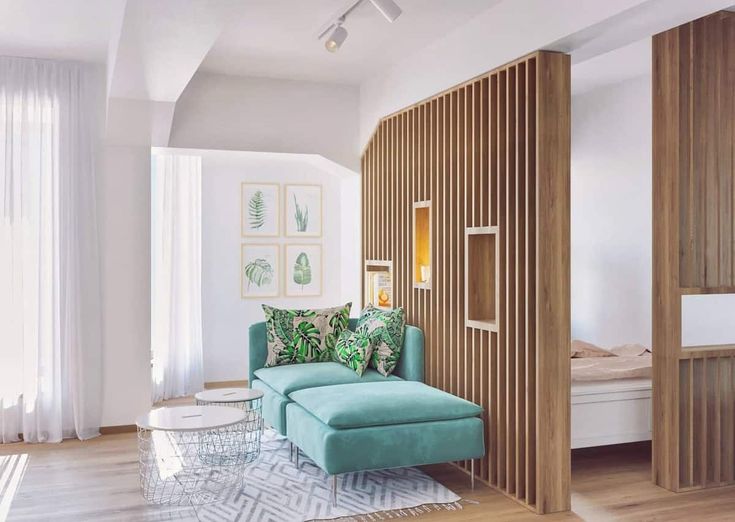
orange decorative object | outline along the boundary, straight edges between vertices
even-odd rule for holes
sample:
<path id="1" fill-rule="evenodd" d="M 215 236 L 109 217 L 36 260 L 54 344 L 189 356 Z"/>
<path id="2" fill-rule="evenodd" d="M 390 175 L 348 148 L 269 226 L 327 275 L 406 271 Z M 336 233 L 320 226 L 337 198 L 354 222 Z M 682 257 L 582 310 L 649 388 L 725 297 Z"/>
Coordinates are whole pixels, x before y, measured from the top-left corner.
<path id="1" fill-rule="evenodd" d="M 378 304 L 381 306 L 387 306 L 389 303 L 389 296 L 385 291 L 381 289 L 378 294 Z"/>

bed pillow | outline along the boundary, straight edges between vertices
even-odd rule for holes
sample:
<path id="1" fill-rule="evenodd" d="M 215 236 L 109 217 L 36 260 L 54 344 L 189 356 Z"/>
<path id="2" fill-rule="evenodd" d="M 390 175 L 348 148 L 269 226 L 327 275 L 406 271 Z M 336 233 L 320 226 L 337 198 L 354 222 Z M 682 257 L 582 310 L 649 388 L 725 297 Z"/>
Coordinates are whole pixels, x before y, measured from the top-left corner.
<path id="1" fill-rule="evenodd" d="M 617 356 L 639 356 L 648 355 L 651 353 L 649 349 L 644 346 L 640 344 L 626 344 L 611 348 L 610 352 Z"/>
<path id="2" fill-rule="evenodd" d="M 347 329 L 348 325 L 351 302 L 343 306 L 325 309 L 284 310 L 262 305 L 266 319 L 266 324 L 268 355 L 265 366 L 269 367 L 297 363 L 333 361 L 335 357 L 334 352 L 337 340 L 342 332 Z"/>
<path id="3" fill-rule="evenodd" d="M 368 366 L 373 350 L 370 339 L 365 326 L 357 327 L 355 332 L 348 330 L 343 331 L 337 341 L 335 349 L 336 357 L 339 362 L 352 369 L 361 377 Z"/>
<path id="4" fill-rule="evenodd" d="M 603 357 L 610 357 L 616 355 L 611 352 L 588 342 L 577 340 L 573 340 L 571 344 L 571 358 L 578 358 Z"/>
<path id="5" fill-rule="evenodd" d="M 403 307 L 385 311 L 375 308 L 372 304 L 368 304 L 362 312 L 358 322 L 358 328 L 362 328 L 365 333 L 369 336 L 372 349 L 372 355 L 370 361 L 370 365 L 383 375 L 387 377 L 392 373 L 397 365 L 403 343 L 403 338 L 405 326 L 405 313 Z"/>

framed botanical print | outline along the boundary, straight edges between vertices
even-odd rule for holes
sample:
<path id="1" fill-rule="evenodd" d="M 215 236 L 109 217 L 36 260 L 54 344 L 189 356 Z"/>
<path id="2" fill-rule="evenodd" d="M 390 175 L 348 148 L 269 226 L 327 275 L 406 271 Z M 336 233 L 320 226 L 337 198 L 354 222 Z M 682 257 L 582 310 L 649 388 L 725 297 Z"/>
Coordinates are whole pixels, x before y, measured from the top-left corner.
<path id="1" fill-rule="evenodd" d="M 242 244 L 241 249 L 241 298 L 277 297 L 280 293 L 279 286 L 279 245 L 273 244 Z"/>
<path id="2" fill-rule="evenodd" d="M 285 294 L 291 297 L 314 296 L 320 296 L 322 292 L 322 247 L 318 244 L 287 244 L 285 248 Z"/>
<path id="3" fill-rule="evenodd" d="M 285 185 L 285 235 L 291 237 L 320 237 L 322 233 L 322 185 L 294 185 Z"/>
<path id="4" fill-rule="evenodd" d="M 259 183 L 241 183 L 241 236 L 246 237 L 275 237 L 279 235 L 280 201 L 280 188 L 279 184 Z"/>

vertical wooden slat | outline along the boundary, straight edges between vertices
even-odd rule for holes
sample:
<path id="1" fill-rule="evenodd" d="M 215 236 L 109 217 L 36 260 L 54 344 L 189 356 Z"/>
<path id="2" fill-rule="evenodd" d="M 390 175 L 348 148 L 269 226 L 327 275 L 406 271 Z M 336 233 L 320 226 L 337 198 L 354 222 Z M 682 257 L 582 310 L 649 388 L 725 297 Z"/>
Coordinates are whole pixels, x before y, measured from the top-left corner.
<path id="1" fill-rule="evenodd" d="M 716 133 L 718 137 L 717 148 L 717 160 L 719 181 L 717 199 L 719 223 L 718 245 L 719 257 L 718 261 L 719 275 L 718 286 L 733 286 L 733 210 L 733 151 L 735 140 L 733 132 L 733 119 L 735 115 L 733 103 L 733 92 L 735 83 L 727 83 L 735 81 L 735 25 L 728 24 L 725 19 L 719 19 L 717 24 L 719 29 L 715 61 L 719 64 L 717 68 L 717 126 Z"/>
<path id="2" fill-rule="evenodd" d="M 499 254 L 499 290 L 501 297 L 507 294 L 507 282 L 505 276 L 507 268 L 506 244 L 507 216 L 507 174 L 506 170 L 507 158 L 507 144 L 506 140 L 507 130 L 506 120 L 507 108 L 507 73 L 504 69 L 498 73 L 498 136 L 497 159 L 499 183 L 498 199 L 499 203 L 499 228 L 500 232 L 498 244 Z M 497 447 L 498 487 L 505 490 L 507 483 L 507 440 L 506 423 L 507 401 L 505 397 L 507 385 L 507 308 L 501 303 L 499 312 L 497 394 L 499 403 L 496 421 L 498 443 Z"/>
<path id="3" fill-rule="evenodd" d="M 694 262 L 694 257 L 685 253 L 695 250 L 695 217 L 694 212 L 696 208 L 694 198 L 696 192 L 694 188 L 696 179 L 693 173 L 694 165 L 693 142 L 689 139 L 689 146 L 683 146 L 679 147 L 680 177 L 680 208 L 688 210 L 680 213 L 680 231 L 681 250 L 679 271 L 681 284 L 685 286 L 697 286 L 699 274 Z M 679 94 L 680 134 L 688 137 L 694 124 L 694 104 L 691 96 L 693 77 L 693 61 L 691 57 L 693 50 L 693 41 L 691 33 L 691 25 L 682 26 L 678 34 L 671 37 L 678 38 L 678 48 L 680 52 L 679 69 Z"/>
<path id="4" fill-rule="evenodd" d="M 526 200 L 527 191 L 526 180 L 526 67 L 525 63 L 519 63 L 516 87 L 516 198 L 516 257 L 518 264 L 516 275 L 516 311 L 517 323 L 516 380 L 517 384 L 516 401 L 517 463 L 516 474 L 518 478 L 517 492 L 519 497 L 525 499 L 526 495 L 526 440 L 527 436 L 526 415 L 526 337 L 527 327 L 526 304 L 527 300 L 526 281 Z"/>
<path id="5" fill-rule="evenodd" d="M 508 492 L 514 495 L 516 491 L 516 439 L 515 435 L 516 425 L 515 419 L 516 411 L 516 361 L 517 357 L 516 334 L 517 323 L 516 296 L 517 287 L 516 282 L 517 267 L 516 262 L 516 230 L 517 226 L 516 211 L 516 110 L 516 67 L 510 67 L 507 74 L 506 95 L 507 99 L 506 122 L 507 129 L 506 136 L 506 174 L 507 181 L 506 204 L 506 315 L 506 356 L 507 386 L 506 390 L 507 414 L 506 420 Z"/>
<path id="6" fill-rule="evenodd" d="M 498 73 L 489 76 L 488 107 L 489 112 L 488 119 L 488 166 L 490 178 L 489 182 L 490 190 L 490 226 L 497 226 L 498 222 L 497 210 L 498 206 L 498 165 L 496 160 L 498 147 Z M 498 365 L 498 332 L 492 332 L 490 336 L 490 362 L 488 380 L 489 378 L 489 408 L 487 414 L 489 421 L 494 425 L 498 416 L 498 387 L 497 383 Z M 489 481 L 493 486 L 498 484 L 498 469 L 496 457 L 498 451 L 497 440 L 497 429 L 493 428 L 488 432 L 489 442 L 488 446 L 489 456 Z M 496 288 L 496 304 L 499 301 Z"/>
<path id="7" fill-rule="evenodd" d="M 527 502 L 531 505 L 536 505 L 536 409 L 537 405 L 536 396 L 536 317 L 535 313 L 536 293 L 536 219 L 536 101 L 536 59 L 532 58 L 528 60 L 527 97 L 527 190 L 526 197 L 527 219 L 527 246 L 528 260 L 526 273 L 528 294 L 526 303 L 529 326 L 527 336 L 527 369 L 526 373 L 528 412 L 527 424 L 528 428 L 526 455 L 527 469 Z"/>
<path id="8" fill-rule="evenodd" d="M 536 257 L 544 262 L 536 264 L 536 395 L 544 400 L 537 402 L 537 458 L 536 462 L 537 486 L 537 509 L 543 513 L 570 509 L 570 400 L 571 374 L 568 349 L 571 343 L 570 276 L 569 256 L 570 234 L 570 82 L 570 63 L 568 55 L 542 53 L 537 56 L 536 159 L 538 176 L 536 186 Z"/>
<path id="9" fill-rule="evenodd" d="M 681 391 L 682 397 L 679 407 L 679 413 L 681 419 L 686 417 L 689 405 L 687 400 L 684 400 L 684 397 L 688 397 L 689 373 L 690 361 L 683 361 L 680 365 L 680 372 L 679 376 L 680 382 L 679 386 Z M 687 451 L 688 448 L 684 445 L 680 445 L 679 452 L 679 473 L 682 481 L 686 481 L 688 460 Z M 681 440 L 687 440 L 689 436 L 688 429 L 690 424 L 681 422 L 680 425 L 680 436 Z"/>
<path id="10" fill-rule="evenodd" d="M 679 190 L 680 116 L 678 89 L 670 89 L 671 84 L 679 81 L 680 67 L 679 55 L 680 41 L 678 31 L 671 31 L 653 37 L 653 207 L 654 211 L 653 250 L 653 385 L 657 392 L 653 394 L 653 475 L 655 483 L 668 489 L 677 490 L 679 481 L 678 448 L 678 414 L 679 400 L 677 383 L 679 370 L 678 349 L 681 345 L 681 301 L 679 288 Z"/>
<path id="11" fill-rule="evenodd" d="M 732 443 L 735 435 L 733 431 L 735 427 L 734 409 L 735 405 L 735 395 L 733 392 L 733 380 L 735 377 L 733 373 L 732 357 L 721 358 L 720 373 L 720 383 L 722 400 L 721 403 L 721 437 L 720 441 L 721 447 L 721 482 L 726 483 L 731 483 L 735 478 L 735 448 Z"/>

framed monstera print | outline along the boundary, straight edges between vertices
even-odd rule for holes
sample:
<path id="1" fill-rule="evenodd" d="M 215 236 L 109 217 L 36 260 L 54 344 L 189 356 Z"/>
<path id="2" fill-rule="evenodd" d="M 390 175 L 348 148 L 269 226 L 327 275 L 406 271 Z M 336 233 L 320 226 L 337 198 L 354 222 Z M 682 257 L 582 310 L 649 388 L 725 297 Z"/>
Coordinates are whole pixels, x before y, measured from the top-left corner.
<path id="1" fill-rule="evenodd" d="M 277 237 L 279 233 L 279 220 L 280 188 L 279 184 L 259 183 L 241 183 L 241 236 L 246 237 Z"/>
<path id="2" fill-rule="evenodd" d="M 279 246 L 274 244 L 242 244 L 241 249 L 241 298 L 277 297 L 280 293 L 279 286 Z"/>
<path id="3" fill-rule="evenodd" d="M 320 296 L 322 292 L 322 248 L 320 244 L 287 244 L 285 248 L 285 292 L 288 297 Z"/>
<path id="4" fill-rule="evenodd" d="M 308 185 L 286 184 L 285 189 L 285 235 L 289 237 L 322 237 L 322 185 Z"/>

